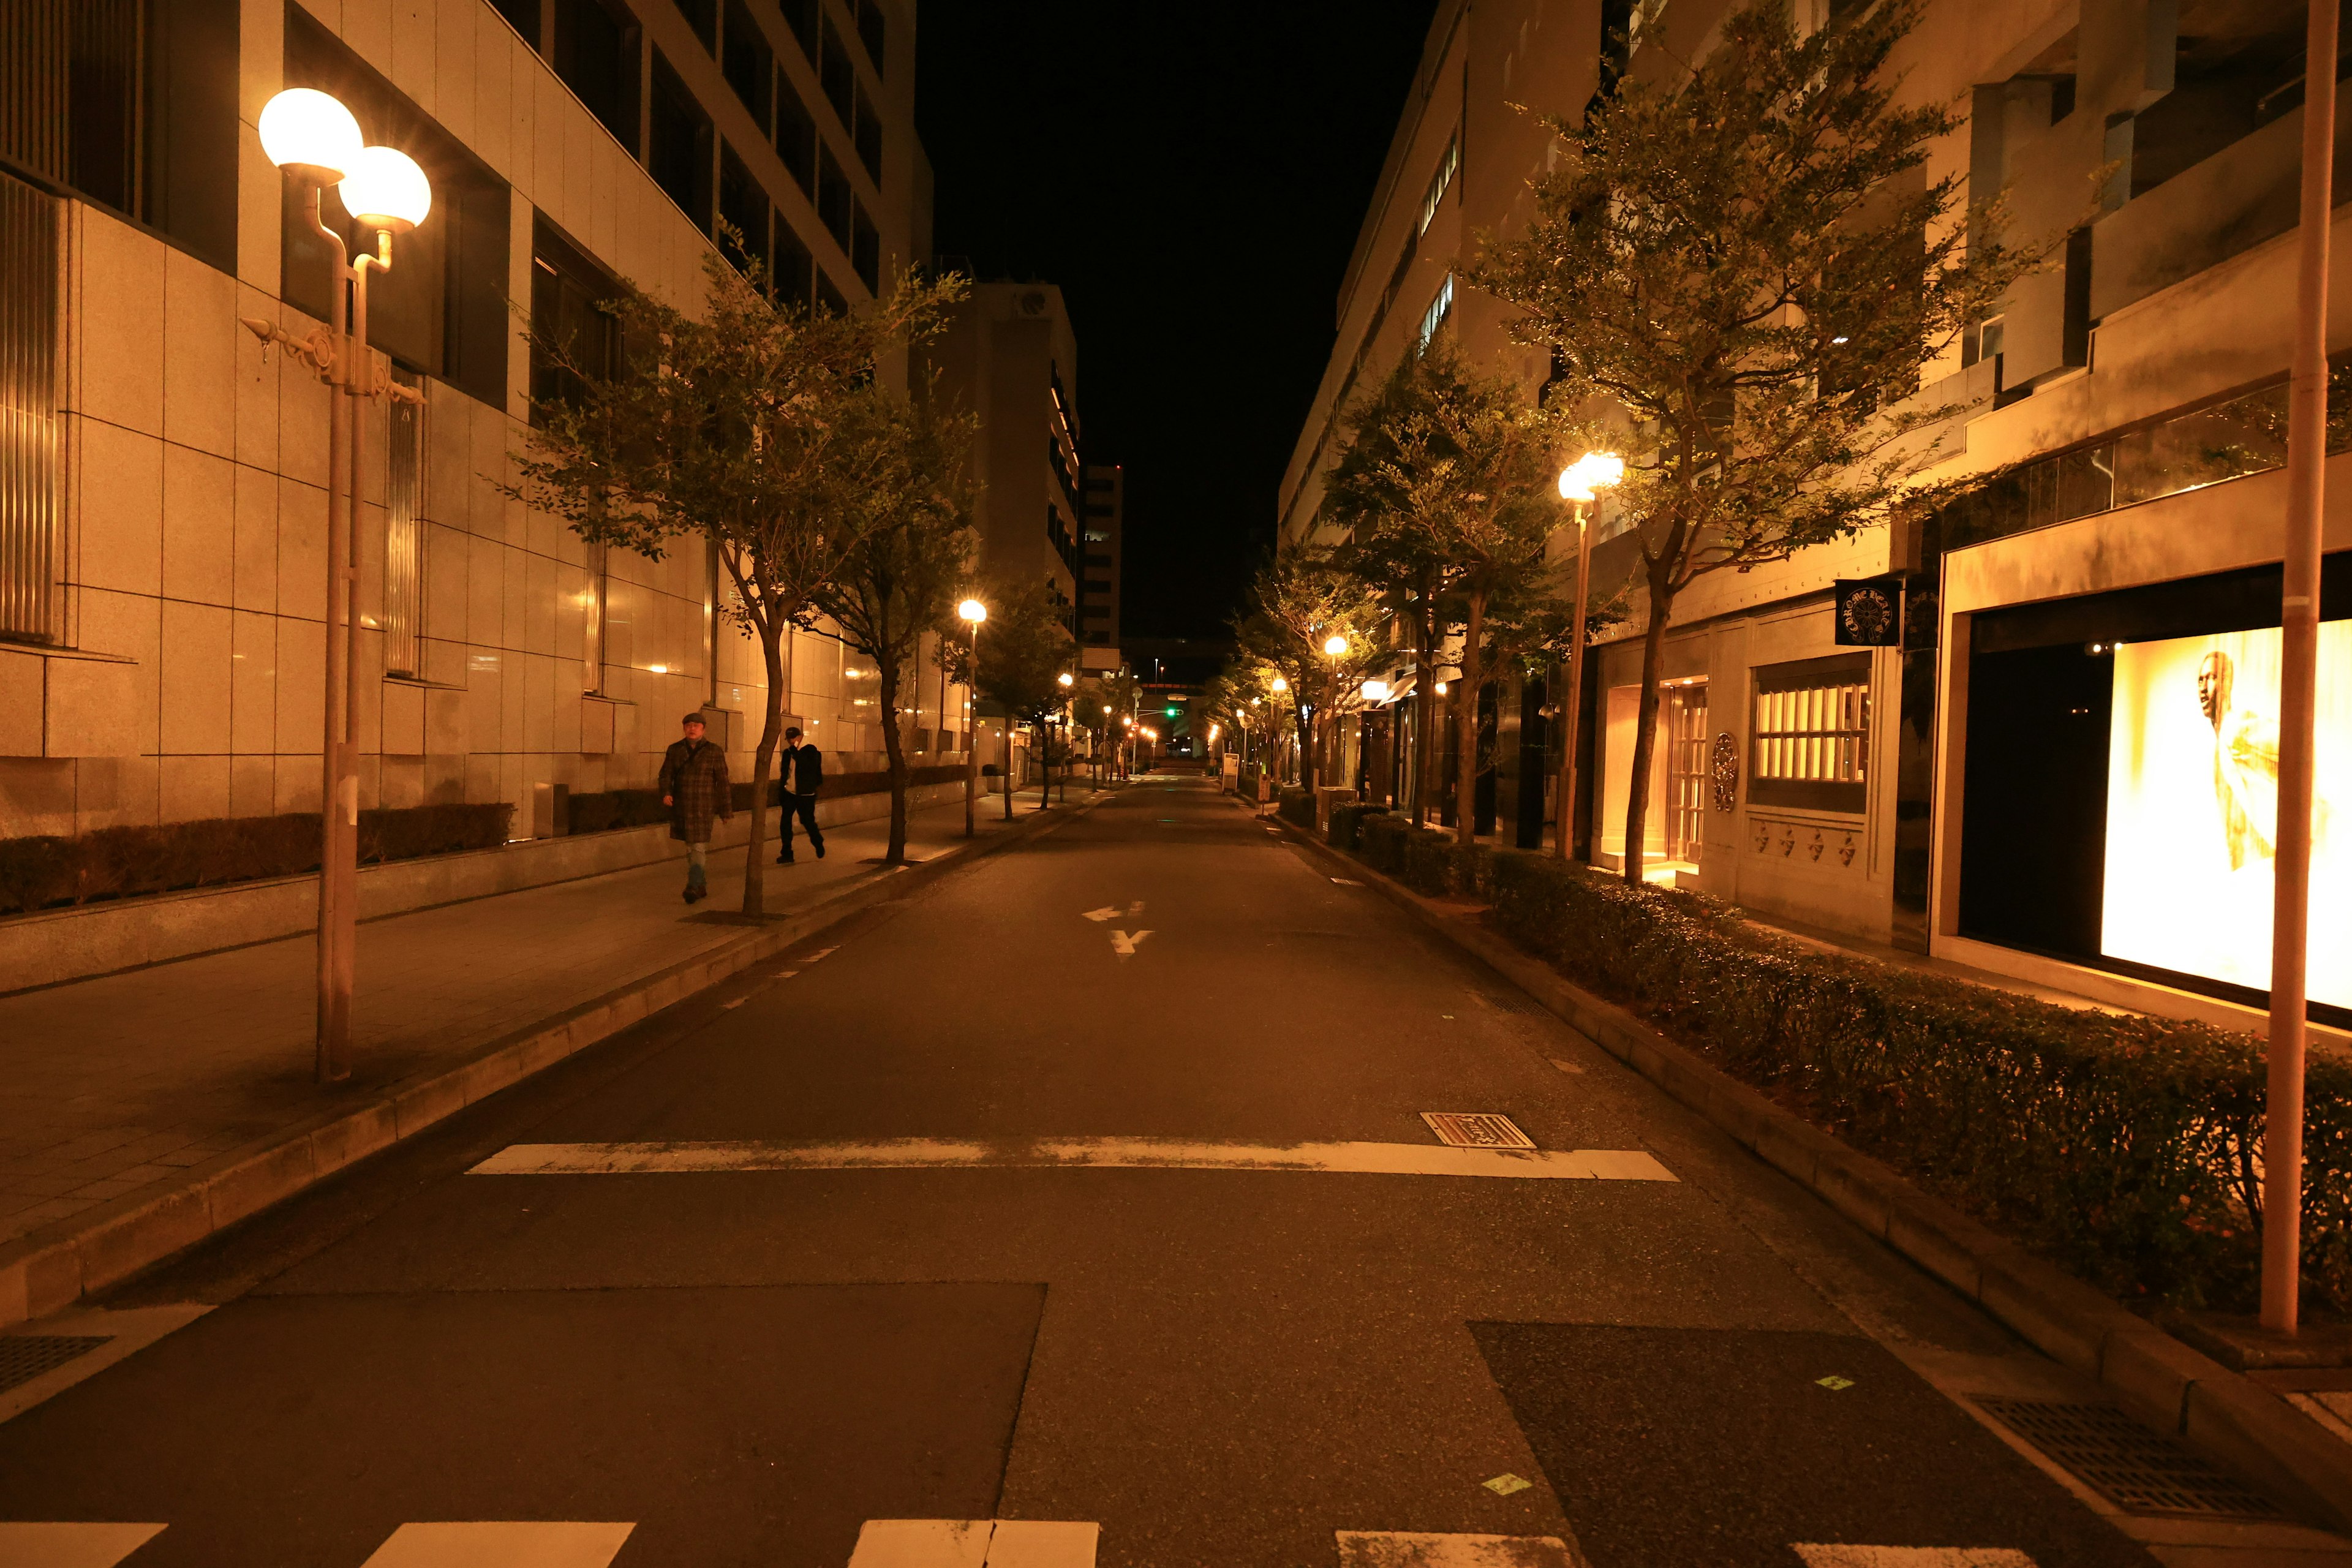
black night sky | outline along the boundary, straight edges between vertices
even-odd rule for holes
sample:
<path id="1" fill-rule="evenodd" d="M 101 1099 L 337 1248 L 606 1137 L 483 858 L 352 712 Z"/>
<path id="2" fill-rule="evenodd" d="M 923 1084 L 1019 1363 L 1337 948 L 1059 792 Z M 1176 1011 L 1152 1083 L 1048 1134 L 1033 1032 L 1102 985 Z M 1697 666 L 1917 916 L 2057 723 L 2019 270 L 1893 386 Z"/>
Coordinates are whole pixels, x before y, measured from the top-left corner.
<path id="1" fill-rule="evenodd" d="M 1277 486 L 1331 347 L 1337 289 L 1418 59 L 1435 0 L 1276 0 L 1255 5 L 1144 0 L 950 0 L 920 9 L 917 122 L 936 174 L 936 250 L 969 259 L 981 279 L 1032 279 L 1061 284 L 1073 316 L 1080 363 L 1079 407 L 1087 461 L 1123 463 L 1128 476 L 1122 634 L 1132 637 L 1218 636 L 1274 536 Z"/>

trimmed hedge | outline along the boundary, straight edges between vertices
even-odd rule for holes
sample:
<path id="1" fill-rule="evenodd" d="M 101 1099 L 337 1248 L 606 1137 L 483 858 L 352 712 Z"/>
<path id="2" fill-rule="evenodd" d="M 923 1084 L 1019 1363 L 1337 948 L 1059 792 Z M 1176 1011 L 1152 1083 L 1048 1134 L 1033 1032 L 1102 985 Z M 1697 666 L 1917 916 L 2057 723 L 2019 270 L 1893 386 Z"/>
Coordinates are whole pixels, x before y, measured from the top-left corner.
<path id="1" fill-rule="evenodd" d="M 320 820 L 317 813 L 205 819 L 152 826 L 111 827 L 75 837 L 36 837 L 0 840 L 0 915 L 316 871 L 320 863 Z M 359 818 L 359 856 L 362 863 L 377 863 L 498 847 L 506 842 L 513 807 L 505 804 L 449 804 L 362 811 Z"/>
<path id="2" fill-rule="evenodd" d="M 1284 820 L 1311 831 L 1315 825 L 1316 809 L 1313 791 L 1302 788 L 1286 788 L 1279 793 L 1276 814 Z"/>
<path id="3" fill-rule="evenodd" d="M 1387 814 L 1388 808 L 1383 805 L 1356 801 L 1336 803 L 1331 809 L 1326 841 L 1333 847 L 1350 851 L 1358 849 L 1360 826 L 1370 818 Z"/>
<path id="4" fill-rule="evenodd" d="M 1550 960 L 1580 984 L 1643 1012 L 1667 1034 L 2104 1289 L 2121 1297 L 2188 1308 L 2248 1310 L 2258 1298 L 2260 1144 L 2264 1098 L 2261 1042 L 2196 1022 L 2073 1008 L 1853 956 L 1822 953 L 1760 929 L 1706 897 L 1601 878 L 1531 851 L 1484 851 L 1496 924 L 1518 944 Z M 2352 1066 L 2315 1058 L 2307 1078 L 2303 1249 L 2307 1292 L 2333 1314 L 2352 1315 Z M 1394 836 L 1367 831 L 1368 850 Z"/>
<path id="5" fill-rule="evenodd" d="M 1464 850 L 1451 831 L 1431 827 L 1414 828 L 1404 816 L 1393 814 L 1364 822 L 1360 837 L 1361 852 L 1373 866 L 1425 896 L 1443 898 L 1477 896 L 1485 888 L 1480 862 L 1488 852 L 1476 847 Z"/>

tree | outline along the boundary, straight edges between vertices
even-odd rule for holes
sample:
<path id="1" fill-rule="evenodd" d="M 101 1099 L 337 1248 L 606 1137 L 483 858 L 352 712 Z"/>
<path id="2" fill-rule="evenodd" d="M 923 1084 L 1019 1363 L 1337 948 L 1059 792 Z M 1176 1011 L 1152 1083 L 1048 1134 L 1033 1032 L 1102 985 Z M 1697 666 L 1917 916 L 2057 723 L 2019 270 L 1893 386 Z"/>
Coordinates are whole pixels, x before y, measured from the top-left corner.
<path id="1" fill-rule="evenodd" d="M 1359 574 L 1380 577 L 1402 565 L 1418 583 L 1425 650 L 1433 639 L 1440 593 L 1450 591 L 1463 608 L 1464 633 L 1455 699 L 1463 739 L 1459 751 L 1456 837 L 1466 846 L 1475 837 L 1477 702 L 1485 674 L 1486 606 L 1499 595 L 1526 592 L 1543 570 L 1546 542 L 1564 520 L 1556 484 L 1561 450 L 1577 426 L 1555 405 L 1539 404 L 1506 378 L 1475 374 L 1442 334 L 1403 362 L 1360 414 L 1355 437 L 1333 479 L 1341 516 L 1360 531 L 1347 556 Z M 1426 768 L 1431 725 L 1423 725 L 1422 756 Z M 1423 652 L 1423 668 L 1434 674 L 1434 653 Z"/>
<path id="2" fill-rule="evenodd" d="M 815 593 L 814 603 L 853 647 L 875 659 L 892 797 L 886 865 L 905 863 L 908 767 L 900 715 L 905 678 L 919 658 L 924 634 L 951 638 L 952 608 L 976 542 L 971 523 L 971 485 L 965 475 L 975 421 L 942 411 L 928 387 L 910 398 L 872 383 L 849 403 L 841 421 L 845 436 L 873 451 L 855 467 L 868 478 L 860 492 L 844 499 L 860 538 L 834 578 Z"/>
<path id="3" fill-rule="evenodd" d="M 833 583 L 877 520 L 851 502 L 896 461 L 886 447 L 865 438 L 852 411 L 896 351 L 934 333 L 965 285 L 955 276 L 927 283 L 908 273 L 882 299 L 844 313 L 777 303 L 755 261 L 740 271 L 715 254 L 705 258 L 708 300 L 698 319 L 635 289 L 604 305 L 633 351 L 617 369 L 586 360 L 569 340 L 531 334 L 532 346 L 562 373 L 563 395 L 534 405 L 535 424 L 511 495 L 562 519 L 582 538 L 660 560 L 680 538 L 703 538 L 733 589 L 718 612 L 757 637 L 767 678 L 764 724 L 756 750 L 743 912 L 762 915 L 766 795 L 789 683 L 782 650 L 786 628 L 811 618 L 818 595 Z"/>
<path id="4" fill-rule="evenodd" d="M 1339 567 L 1328 551 L 1301 542 L 1281 546 L 1253 584 L 1248 610 L 1235 624 L 1236 638 L 1243 654 L 1272 668 L 1281 680 L 1299 743 L 1301 782 L 1306 788 L 1316 786 L 1319 735 L 1328 735 L 1330 720 L 1361 707 L 1360 681 L 1386 659 L 1374 636 L 1383 621 L 1378 599 L 1357 576 Z M 1346 647 L 1337 657 L 1325 651 L 1331 638 L 1339 637 Z"/>
<path id="5" fill-rule="evenodd" d="M 1552 395 L 1608 407 L 1622 417 L 1627 474 L 1616 498 L 1633 521 L 1648 604 L 1624 863 L 1627 880 L 1640 881 L 1664 638 L 1677 594 L 1706 573 L 1748 570 L 1874 525 L 1934 497 L 1916 479 L 1936 450 L 1916 433 L 1945 411 L 1907 404 L 1929 366 L 2039 258 L 2004 243 L 1998 203 L 1982 202 L 1960 223 L 1961 174 L 1928 176 L 1928 150 L 1958 123 L 1948 104 L 1896 108 L 1889 56 L 1919 18 L 1919 0 L 1891 0 L 1798 37 L 1783 0 L 1750 0 L 1724 21 L 1719 44 L 1674 89 L 1627 80 L 1575 122 L 1550 120 L 1566 156 L 1537 183 L 1534 216 L 1517 237 L 1491 244 L 1467 272 L 1474 284 L 1526 310 L 1516 335 L 1553 351 L 1565 376 Z"/>
<path id="6" fill-rule="evenodd" d="M 1059 678 L 1073 671 L 1077 646 L 1052 594 L 1049 578 L 1002 582 L 978 593 L 990 608 L 985 628 L 986 648 L 977 672 L 977 691 L 1004 707 L 1008 723 L 1016 719 L 1029 724 L 1048 775 L 1055 753 L 1051 732 L 1068 696 Z M 955 679 L 971 679 L 966 645 L 950 641 L 941 650 Z M 1008 777 L 1005 814 L 1012 816 L 1012 779 Z M 1040 810 L 1047 804 L 1041 788 Z"/>

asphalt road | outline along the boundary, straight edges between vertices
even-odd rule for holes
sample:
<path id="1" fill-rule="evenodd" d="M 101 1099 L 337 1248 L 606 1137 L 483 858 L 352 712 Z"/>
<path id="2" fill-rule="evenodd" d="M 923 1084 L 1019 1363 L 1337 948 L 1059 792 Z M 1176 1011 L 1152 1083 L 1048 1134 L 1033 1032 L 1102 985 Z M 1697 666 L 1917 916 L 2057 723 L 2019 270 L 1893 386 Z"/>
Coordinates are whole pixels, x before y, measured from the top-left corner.
<path id="1" fill-rule="evenodd" d="M 0 1426 L 0 1520 L 157 1524 L 132 1547 L 49 1557 L 0 1524 L 0 1563 L 173 1565 L 843 1566 L 869 1519 L 1067 1521 L 1097 1525 L 1104 1565 L 1325 1568 L 1336 1563 L 1585 1563 L 1595 1568 L 1867 1562 L 2147 1565 L 2114 1520 L 2000 1436 L 1955 1389 L 2067 1391 L 2062 1375 L 1476 966 L 1200 785 L 1136 784 L 1042 837 L 937 880 L 464 1114 L 113 1294 L 93 1321 L 192 1302 L 213 1308 Z M 1422 1111 L 1503 1112 L 1544 1150 L 1645 1152 L 1675 1180 L 1530 1179 L 1328 1169 L 1130 1168 L 1171 1140 L 1243 1146 L 1375 1145 L 1362 1161 L 1412 1165 L 1435 1142 Z M 501 1150 L 683 1142 L 723 1144 L 706 1171 L 468 1174 Z M 1557 1538 L 1567 1549 L 1378 1545 L 1339 1531 Z M 1820 1555 L 1823 1543 L 1972 1552 L 1928 1558 Z M 932 1168 L 860 1168 L 926 1140 Z M 813 1144 L 835 1153 L 779 1170 L 772 1154 Z M 1077 1561 L 1005 1548 L 1001 1568 Z M 1046 1163 L 1035 1140 L 1096 1141 Z"/>

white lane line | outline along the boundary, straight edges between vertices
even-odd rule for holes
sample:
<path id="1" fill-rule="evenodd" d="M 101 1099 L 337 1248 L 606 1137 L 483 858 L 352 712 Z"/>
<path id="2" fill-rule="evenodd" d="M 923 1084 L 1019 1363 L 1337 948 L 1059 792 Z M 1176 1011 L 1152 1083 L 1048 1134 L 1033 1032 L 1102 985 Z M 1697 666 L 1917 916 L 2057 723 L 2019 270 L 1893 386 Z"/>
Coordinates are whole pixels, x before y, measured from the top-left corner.
<path id="1" fill-rule="evenodd" d="M 1137 931 L 1131 934 L 1122 930 L 1113 930 L 1109 934 L 1115 954 L 1122 958 L 1133 956 L 1137 946 L 1152 933 L 1150 929 Z"/>
<path id="2" fill-rule="evenodd" d="M 165 1530 L 164 1524 L 98 1522 L 27 1522 L 0 1521 L 0 1563 L 11 1568 L 111 1568 Z"/>
<path id="3" fill-rule="evenodd" d="M 1093 1522 L 1019 1521 L 874 1520 L 864 1522 L 848 1568 L 1094 1568 L 1100 1526 Z"/>
<path id="4" fill-rule="evenodd" d="M 838 949 L 832 947 L 828 947 L 805 955 L 799 962 L 804 963 L 812 963 L 821 960 Z"/>
<path id="5" fill-rule="evenodd" d="M 557 1521 L 463 1521 L 402 1524 L 366 1562 L 362 1568 L 606 1568 L 634 1530 L 633 1523 Z"/>
<path id="6" fill-rule="evenodd" d="M 1515 1537 L 1484 1534 L 1336 1531 L 1339 1568 L 1580 1568 L 1580 1560 L 1558 1537 Z"/>
<path id="7" fill-rule="evenodd" d="M 1675 1182 L 1677 1178 L 1646 1151 L 1540 1151 L 1362 1142 L 1312 1142 L 1286 1145 L 1107 1137 L 991 1142 L 912 1139 L 830 1142 L 793 1142 L 758 1141 L 514 1144 L 470 1168 L 471 1175 L 614 1174 L 944 1168 L 1099 1168 L 1266 1171 L 1530 1179 Z"/>
<path id="8" fill-rule="evenodd" d="M 1792 1543 L 1791 1548 L 1810 1568 L 2037 1568 L 2032 1557 L 2014 1549 L 1881 1546 L 1836 1543 L 1822 1544 Z"/>

